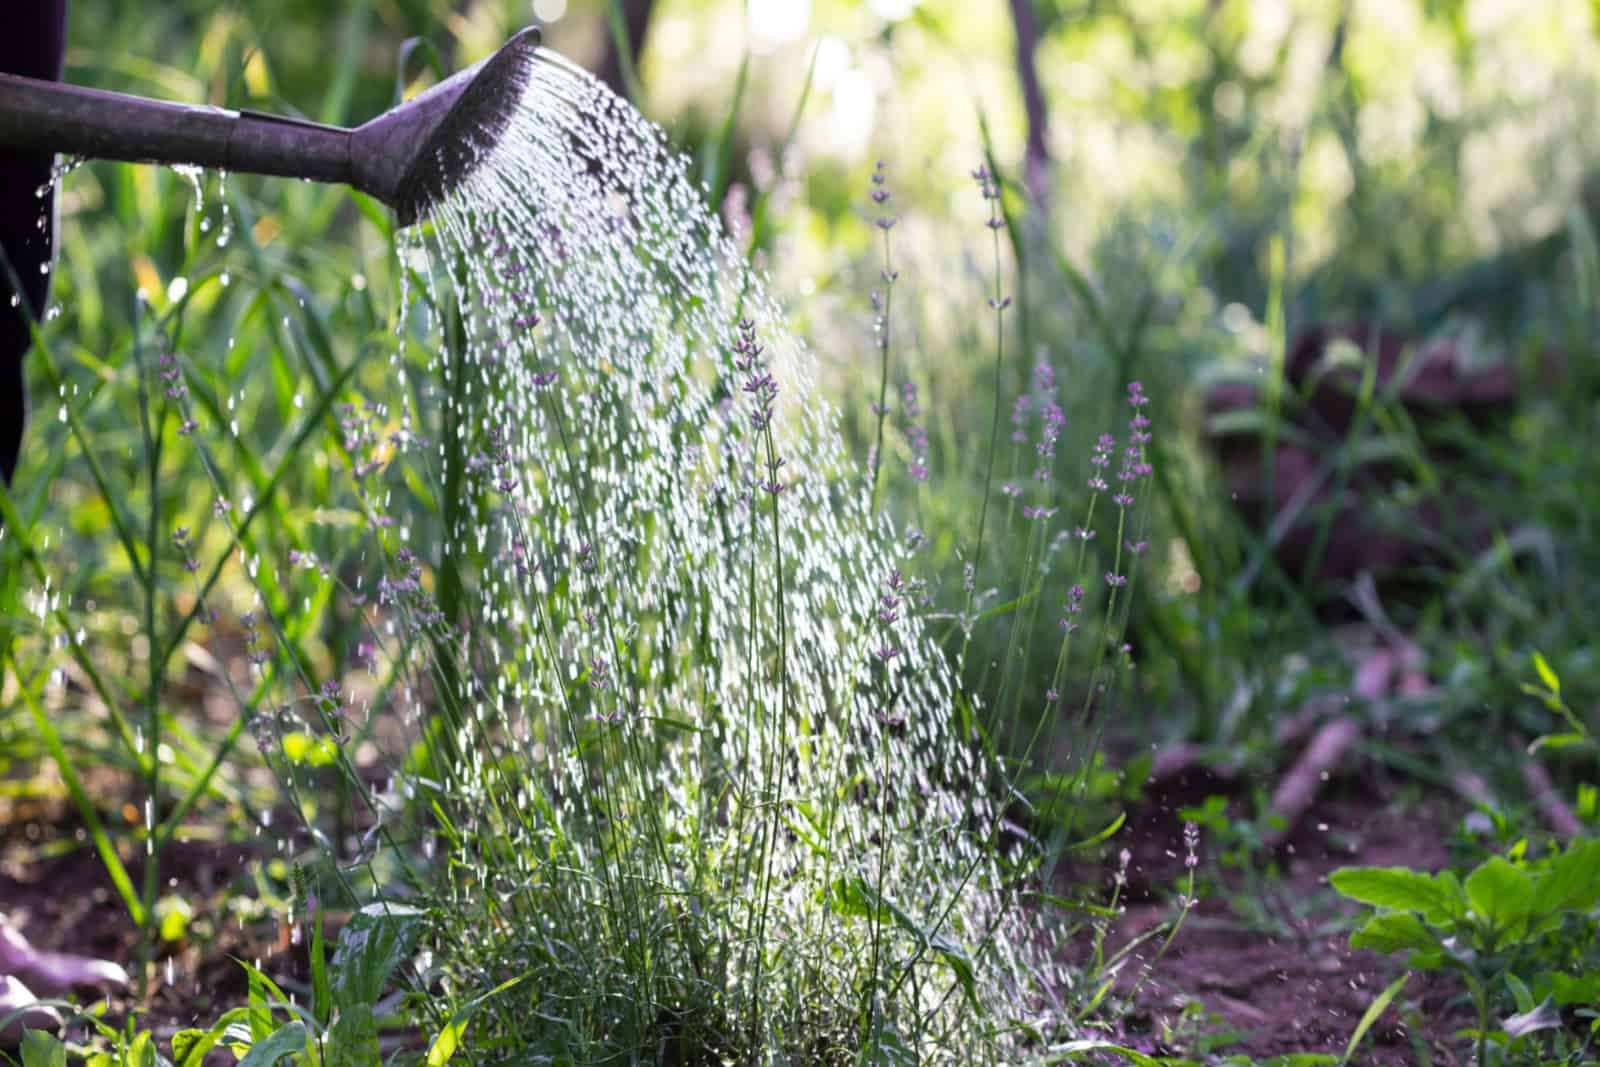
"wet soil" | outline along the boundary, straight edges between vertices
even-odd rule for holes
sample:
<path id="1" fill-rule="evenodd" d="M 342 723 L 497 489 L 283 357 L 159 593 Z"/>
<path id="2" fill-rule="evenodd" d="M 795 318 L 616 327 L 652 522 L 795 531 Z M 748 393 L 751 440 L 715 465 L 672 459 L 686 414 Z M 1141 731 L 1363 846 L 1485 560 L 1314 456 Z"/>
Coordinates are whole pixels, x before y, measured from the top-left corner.
<path id="1" fill-rule="evenodd" d="M 1398 961 L 1347 947 L 1356 912 L 1327 888 L 1327 874 L 1344 865 L 1406 865 L 1431 870 L 1444 866 L 1457 801 L 1424 798 L 1370 770 L 1328 783 L 1316 805 L 1285 844 L 1245 865 L 1227 861 L 1229 843 L 1203 831 L 1196 905 L 1167 952 L 1149 966 L 1162 937 L 1152 936 L 1132 951 L 1118 981 L 1132 1006 L 1118 1040 L 1149 1053 L 1217 1064 L 1237 1055 L 1250 1064 L 1297 1051 L 1341 1054 L 1370 1002 L 1401 972 Z M 100 1002 L 113 1025 L 137 1008 L 163 1046 L 183 1026 L 208 1026 L 223 1011 L 244 1002 L 248 980 L 238 958 L 257 964 L 292 992 L 306 985 L 305 951 L 277 921 L 241 907 L 255 898 L 254 870 L 270 855 L 250 841 L 179 840 L 161 856 L 162 893 L 181 897 L 194 909 L 186 936 L 163 945 L 148 968 L 148 992 L 113 991 Z M 0 802 L 0 909 L 37 946 L 112 960 L 135 972 L 141 938 L 68 804 L 27 798 Z M 1109 888 L 1121 848 L 1129 851 L 1124 911 L 1107 933 L 1108 953 L 1156 929 L 1174 914 L 1174 900 L 1186 878 L 1182 809 L 1227 796 L 1229 820 L 1247 819 L 1251 804 L 1240 785 L 1194 770 L 1149 790 L 1111 846 L 1106 867 L 1073 872 L 1079 885 L 1096 879 Z M 1439 1065 L 1466 1063 L 1465 1041 L 1453 1035 L 1472 1021 L 1458 990 L 1446 979 L 1414 975 L 1396 1005 L 1417 1005 L 1415 1030 L 1393 1009 L 1381 1019 L 1351 1062 L 1387 1067 L 1422 1062 L 1419 1046 Z M 141 855 L 123 855 L 136 885 L 142 877 Z"/>
<path id="2" fill-rule="evenodd" d="M 1369 1005 L 1403 972 L 1402 960 L 1350 949 L 1348 941 L 1360 911 L 1329 889 L 1327 875 L 1343 866 L 1404 866 L 1433 871 L 1449 862 L 1446 843 L 1460 804 L 1452 798 L 1426 798 L 1370 769 L 1329 782 L 1313 808 L 1280 848 L 1256 851 L 1248 867 L 1229 854 L 1239 846 L 1202 830 L 1195 905 L 1164 955 L 1150 966 L 1165 935 L 1152 936 L 1135 949 L 1118 982 L 1134 1003 L 1125 1040 L 1149 1054 L 1184 1054 L 1209 1064 L 1242 1055 L 1250 1064 L 1293 1053 L 1342 1054 Z M 1182 809 L 1202 806 L 1208 796 L 1227 797 L 1229 821 L 1248 819 L 1252 803 L 1238 784 L 1195 770 L 1151 790 L 1112 848 L 1129 849 L 1127 907 L 1108 934 L 1108 950 L 1127 944 L 1171 919 L 1187 879 Z M 1374 1066 L 1467 1063 L 1467 1041 L 1454 1035 L 1473 1020 L 1460 988 L 1444 976 L 1414 975 L 1350 1061 Z M 1396 1009 L 1414 1005 L 1409 1021 Z"/>
<path id="3" fill-rule="evenodd" d="M 138 994 L 142 936 L 71 808 L 62 801 L 25 798 L 0 804 L 0 913 L 36 947 L 108 960 L 122 965 L 134 980 L 128 990 L 80 991 L 75 1001 L 116 1028 L 137 1009 L 143 1026 L 154 1031 L 165 1054 L 171 1034 L 184 1027 L 209 1027 L 221 1012 L 245 1002 L 247 974 L 236 960 L 245 960 L 292 984 L 303 966 L 295 961 L 304 952 L 289 945 L 286 929 L 248 905 L 254 896 L 252 870 L 267 853 L 254 844 L 216 840 L 175 840 L 161 854 L 158 872 L 161 896 L 182 900 L 191 910 L 181 936 L 161 941 L 146 967 L 145 992 Z M 120 855 L 136 888 L 144 877 L 143 851 L 126 849 Z M 66 1036 L 71 1040 L 85 1040 L 91 1032 L 85 1024 L 72 1024 Z M 115 809 L 101 814 L 107 822 L 119 817 Z"/>

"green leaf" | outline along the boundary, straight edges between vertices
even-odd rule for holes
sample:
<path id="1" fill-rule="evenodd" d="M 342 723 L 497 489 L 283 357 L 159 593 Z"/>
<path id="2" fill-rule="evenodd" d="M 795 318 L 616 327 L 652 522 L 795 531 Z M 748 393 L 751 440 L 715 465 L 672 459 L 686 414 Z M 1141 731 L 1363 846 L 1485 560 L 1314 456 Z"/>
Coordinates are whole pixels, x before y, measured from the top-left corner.
<path id="1" fill-rule="evenodd" d="M 123 1055 L 123 1067 L 158 1067 L 158 1058 L 151 1034 L 147 1031 L 142 1031 L 133 1038 Z"/>
<path id="2" fill-rule="evenodd" d="M 1468 875 L 1463 886 L 1473 910 L 1498 931 L 1508 930 L 1528 917 L 1533 900 L 1533 881 L 1527 873 L 1498 856 L 1493 856 Z"/>
<path id="3" fill-rule="evenodd" d="M 881 895 L 860 876 L 836 879 L 831 896 L 833 909 L 840 914 L 857 917 L 869 916 L 880 922 L 890 919 L 899 927 L 909 933 L 925 948 L 929 949 L 953 971 L 969 1001 L 976 1007 L 976 974 L 971 958 L 960 945 L 940 933 L 929 934 L 911 915 L 887 898 Z"/>
<path id="4" fill-rule="evenodd" d="M 1140 1052 L 1106 1041 L 1091 1039 L 1082 1039 L 1051 1046 L 1043 1058 L 1035 1062 L 1038 1067 L 1069 1063 L 1091 1053 L 1102 1053 L 1118 1056 L 1141 1067 L 1160 1067 L 1160 1062 Z"/>
<path id="5" fill-rule="evenodd" d="M 1382 953 L 1391 953 L 1405 951 L 1425 951 L 1437 948 L 1436 938 L 1417 916 L 1410 912 L 1380 912 L 1371 917 L 1364 925 L 1352 934 L 1350 942 L 1352 948 L 1373 950 Z"/>
<path id="6" fill-rule="evenodd" d="M 208 1032 L 200 1029 L 190 1028 L 177 1031 L 171 1039 L 171 1045 L 174 1061 L 180 1064 L 185 1063 L 193 1050 L 197 1048 L 205 1042 L 208 1036 Z"/>
<path id="7" fill-rule="evenodd" d="M 1369 1005 L 1351 1036 L 1340 1063 L 1345 1064 L 1349 1063 L 1355 1051 L 1371 1028 L 1383 1014 L 1410 978 L 1409 973 L 1402 975 L 1383 990 Z"/>
<path id="8" fill-rule="evenodd" d="M 1600 838 L 1573 842 L 1536 880 L 1532 910 L 1536 916 L 1567 910 L 1588 911 L 1600 902 Z"/>
<path id="9" fill-rule="evenodd" d="M 323 926 L 323 911 L 319 900 L 314 911 L 310 963 L 312 974 L 313 998 L 313 1014 L 319 1026 L 326 1027 L 332 1014 L 333 1006 L 327 968 L 326 947 Z"/>
<path id="10" fill-rule="evenodd" d="M 1536 672 L 1543 683 L 1551 693 L 1559 695 L 1561 690 L 1561 684 L 1558 676 L 1541 653 L 1535 650 L 1532 654 L 1532 661 Z"/>
<path id="11" fill-rule="evenodd" d="M 244 1032 L 243 1021 L 249 1017 L 248 1007 L 236 1007 L 222 1014 L 208 1030 L 185 1029 L 176 1033 L 172 1039 L 173 1059 L 182 1067 L 201 1067 L 206 1056 L 224 1037 L 238 1035 L 247 1041 L 248 1035 Z"/>
<path id="12" fill-rule="evenodd" d="M 1518 1011 L 1524 1013 L 1532 1011 L 1535 1006 L 1535 1001 L 1531 992 L 1525 982 L 1514 973 L 1508 972 L 1504 976 L 1505 983 L 1511 992 Z"/>
<path id="13" fill-rule="evenodd" d="M 180 942 L 186 936 L 189 923 L 193 915 L 193 908 L 186 899 L 176 896 L 167 896 L 158 901 L 155 910 L 159 922 L 158 929 L 160 938 L 165 942 Z"/>
<path id="14" fill-rule="evenodd" d="M 301 1021 L 289 1022 L 264 1040 L 256 1042 L 241 1062 L 238 1067 L 271 1067 L 284 1057 L 300 1053 L 306 1049 L 308 1034 L 307 1028 Z"/>
<path id="15" fill-rule="evenodd" d="M 1564 1006 L 1589 1005 L 1600 1002 L 1600 972 L 1590 972 L 1579 976 L 1558 972 L 1548 972 L 1540 976 L 1540 984 L 1547 985 L 1557 1004 Z"/>
<path id="16" fill-rule="evenodd" d="M 1584 748 L 1595 744 L 1594 740 L 1585 734 L 1572 732 L 1565 732 L 1556 734 L 1542 735 L 1529 744 L 1527 752 L 1531 755 L 1536 753 L 1542 749 L 1550 749 L 1554 750 L 1574 748 Z"/>
<path id="17" fill-rule="evenodd" d="M 1126 822 L 1126 811 L 1119 813 L 1107 826 L 1089 837 L 1068 846 L 1072 850 L 1079 850 L 1088 848 L 1101 843 L 1116 834 Z"/>
<path id="18" fill-rule="evenodd" d="M 247 1020 L 252 1044 L 263 1040 L 271 1034 L 273 1027 L 268 991 L 273 985 L 258 969 L 248 964 L 242 964 L 247 968 L 248 980 L 247 1003 Z"/>
<path id="19" fill-rule="evenodd" d="M 24 1030 L 20 1049 L 23 1067 L 66 1067 L 67 1061 L 66 1045 L 42 1030 Z"/>
<path id="20" fill-rule="evenodd" d="M 345 1009 L 327 1032 L 324 1046 L 326 1067 L 368 1067 L 381 1061 L 377 1022 L 371 1006 L 364 1004 L 358 1004 Z"/>
<path id="21" fill-rule="evenodd" d="M 1329 884 L 1346 897 L 1381 908 L 1420 913 L 1430 924 L 1443 925 L 1455 917 L 1459 910 L 1450 890 L 1435 877 L 1406 868 L 1387 867 L 1343 868 L 1330 875 Z"/>
<path id="22" fill-rule="evenodd" d="M 874 1013 L 875 1021 L 871 1033 L 862 1050 L 862 1062 L 872 1064 L 876 1067 L 916 1067 L 919 1061 L 916 1052 L 889 1020 L 879 1013 Z"/>
<path id="23" fill-rule="evenodd" d="M 528 975 L 524 974 L 507 981 L 474 999 L 458 1009 L 430 1045 L 425 1061 L 426 1067 L 442 1067 L 449 1062 L 459 1047 L 460 1039 L 472 1017 L 487 1000 L 521 982 Z"/>
<path id="24" fill-rule="evenodd" d="M 342 1011 L 359 1004 L 373 1005 L 378 1000 L 395 969 L 413 954 L 422 931 L 423 916 L 413 909 L 389 905 L 385 911 L 371 906 L 354 915 L 341 932 L 332 965 L 330 982 L 332 1002 Z"/>

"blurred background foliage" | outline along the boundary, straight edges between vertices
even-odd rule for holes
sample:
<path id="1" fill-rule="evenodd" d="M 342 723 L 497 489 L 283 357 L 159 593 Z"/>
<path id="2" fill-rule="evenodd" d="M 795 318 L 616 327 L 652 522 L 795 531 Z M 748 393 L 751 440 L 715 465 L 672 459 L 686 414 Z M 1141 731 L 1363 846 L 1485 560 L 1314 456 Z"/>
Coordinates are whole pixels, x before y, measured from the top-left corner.
<path id="1" fill-rule="evenodd" d="M 542 22 L 550 45 L 611 78 L 692 157 L 819 357 L 865 458 L 878 372 L 869 293 L 881 283 L 867 178 L 884 159 L 898 217 L 892 381 L 920 387 L 935 477 L 892 480 L 891 513 L 929 536 L 926 570 L 947 605 L 959 598 L 960 561 L 976 522 L 992 389 L 1009 405 L 1040 359 L 1055 365 L 1068 418 L 1059 469 L 1076 480 L 1094 437 L 1122 426 L 1125 383 L 1139 377 L 1154 398 L 1163 487 L 1150 511 L 1151 552 L 1133 614 L 1139 743 L 1186 737 L 1271 751 L 1271 715 L 1349 676 L 1321 599 L 1275 568 L 1236 512 L 1205 441 L 1204 389 L 1222 377 L 1271 382 L 1291 338 L 1307 323 L 1364 316 L 1423 331 L 1470 328 L 1483 361 L 1510 360 L 1536 388 L 1498 437 L 1471 435 L 1472 492 L 1496 513 L 1494 550 L 1429 579 L 1427 596 L 1388 608 L 1452 687 L 1414 712 L 1419 722 L 1537 734 L 1516 693 L 1529 649 L 1542 647 L 1577 691 L 1594 688 L 1595 452 L 1593 207 L 1600 8 L 1593 0 L 1299 0 L 747 0 L 533 0 L 230 0 L 74 0 L 67 76 L 80 84 L 353 124 L 497 47 L 515 27 Z M 403 308 L 388 218 L 339 188 L 91 163 L 64 179 L 62 250 L 46 334 L 52 354 L 30 361 L 34 415 L 15 492 L 58 584 L 42 594 L 11 554 L 4 581 L 60 604 L 116 680 L 149 664 L 131 594 L 150 559 L 174 581 L 156 607 L 180 623 L 167 671 L 247 675 L 227 662 L 256 586 L 223 572 L 227 608 L 208 632 L 180 578 L 181 560 L 114 532 L 140 509 L 191 522 L 213 557 L 232 554 L 288 612 L 310 661 L 331 672 L 355 659 L 336 603 L 310 603 L 282 559 L 305 550 L 360 571 L 360 515 L 339 472 L 349 457 L 334 404 L 389 388 L 399 332 L 427 352 L 425 323 Z M 228 432 L 165 454 L 150 478 L 134 418 L 139 346 L 181 351 L 199 401 Z M 1001 168 L 1012 221 L 998 269 L 1020 306 L 996 384 L 986 300 L 996 267 L 970 171 L 987 157 Z M 1374 433 L 1413 458 L 1394 485 L 1401 497 L 1458 477 L 1411 448 L 1403 411 L 1381 406 Z M 211 467 L 229 498 L 260 509 L 240 545 L 211 521 Z M 981 631 L 974 680 L 983 681 L 1016 624 L 1003 618 Z M 1571 388 L 1552 390 L 1539 373 L 1547 347 L 1562 345 Z M 412 476 L 421 504 L 414 542 L 426 546 L 440 502 Z M 404 379 L 424 424 L 438 409 L 426 374 Z M 71 658 L 35 629 L 39 669 Z M 1007 551 L 979 581 L 1002 601 Z M 902 470 L 910 446 L 895 434 L 884 461 Z M 1 729 L 24 751 L 32 734 L 12 716 Z M 71 741 L 105 755 L 106 739 L 91 729 Z M 214 749 L 196 740 L 189 761 L 203 769 Z M 1054 627 L 1054 605 L 1037 614 L 1043 641 Z"/>

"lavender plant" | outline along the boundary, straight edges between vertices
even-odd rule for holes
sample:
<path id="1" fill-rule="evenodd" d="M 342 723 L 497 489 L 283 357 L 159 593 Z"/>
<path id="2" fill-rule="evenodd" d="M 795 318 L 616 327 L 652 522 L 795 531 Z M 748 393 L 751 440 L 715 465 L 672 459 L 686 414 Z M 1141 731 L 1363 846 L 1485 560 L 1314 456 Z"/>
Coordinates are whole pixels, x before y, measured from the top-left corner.
<path id="1" fill-rule="evenodd" d="M 870 485 L 844 447 L 835 410 L 815 389 L 812 361 L 652 128 L 584 74 L 546 57 L 510 136 L 401 254 L 416 266 L 422 336 L 444 338 L 429 372 L 447 383 L 443 442 L 422 439 L 423 412 L 402 408 L 394 463 L 352 457 L 360 500 L 387 571 L 362 604 L 378 674 L 399 679 L 365 715 L 401 722 L 425 758 L 396 760 L 389 794 L 367 791 L 371 847 L 343 870 L 388 896 L 403 890 L 427 904 L 426 969 L 454 1000 L 523 977 L 475 1023 L 477 1048 L 510 1044 L 588 1060 L 627 1055 L 840 1061 L 1004 1055 L 1022 1048 L 1068 980 L 999 858 L 991 760 L 954 727 L 955 677 L 909 600 L 902 548 L 878 535 Z M 460 489 L 433 568 L 405 540 L 406 518 L 384 521 L 385 479 L 409 470 L 420 484 Z M 333 731 L 350 710 L 334 691 L 318 691 L 280 642 L 303 702 Z M 404 825 L 429 840 L 408 877 L 383 854 Z M 464 577 L 462 605 L 447 606 L 445 560 L 484 562 Z"/>

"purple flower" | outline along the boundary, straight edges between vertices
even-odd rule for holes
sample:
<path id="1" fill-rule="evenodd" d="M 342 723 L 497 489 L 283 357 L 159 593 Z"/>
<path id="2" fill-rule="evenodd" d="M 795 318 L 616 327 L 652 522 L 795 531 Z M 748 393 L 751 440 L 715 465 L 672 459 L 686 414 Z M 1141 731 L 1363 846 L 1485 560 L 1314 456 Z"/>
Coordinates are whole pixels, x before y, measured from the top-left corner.
<path id="1" fill-rule="evenodd" d="M 590 663 L 591 668 L 589 682 L 592 688 L 599 690 L 608 688 L 610 681 L 610 668 L 606 657 L 595 656 L 591 658 Z"/>
<path id="2" fill-rule="evenodd" d="M 1041 360 L 1035 367 L 1033 372 L 1035 389 L 1041 393 L 1051 393 L 1055 387 L 1055 371 L 1049 363 Z"/>

